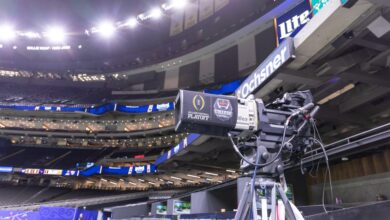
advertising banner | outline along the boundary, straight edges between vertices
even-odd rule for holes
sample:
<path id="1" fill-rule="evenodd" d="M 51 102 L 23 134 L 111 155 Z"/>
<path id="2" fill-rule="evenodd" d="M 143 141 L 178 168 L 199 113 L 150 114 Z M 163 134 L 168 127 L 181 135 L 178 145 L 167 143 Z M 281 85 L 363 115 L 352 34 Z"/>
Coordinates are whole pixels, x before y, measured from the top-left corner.
<path id="1" fill-rule="evenodd" d="M 189 202 L 177 200 L 174 200 L 174 205 L 173 214 L 190 214 L 191 207 L 191 203 Z"/>
<path id="2" fill-rule="evenodd" d="M 248 76 L 236 91 L 236 96 L 239 98 L 247 98 L 249 95 L 254 93 L 261 89 L 265 84 L 273 78 L 278 69 L 291 60 L 294 56 L 294 46 L 292 38 L 287 38 L 257 67 L 249 76 Z"/>
<path id="3" fill-rule="evenodd" d="M 44 173 L 42 174 L 47 175 L 56 175 L 61 176 L 63 172 L 63 170 L 59 169 L 44 169 Z"/>
<path id="4" fill-rule="evenodd" d="M 294 37 L 305 25 L 312 17 L 311 9 L 311 4 L 309 0 L 305 0 L 292 9 L 281 16 L 274 19 L 275 30 L 277 39 L 277 43 L 279 44 L 289 37 Z M 322 1 L 318 0 L 316 1 Z"/>
<path id="5" fill-rule="evenodd" d="M 62 175 L 63 176 L 78 176 L 79 175 L 79 171 L 77 170 L 63 170 Z"/>

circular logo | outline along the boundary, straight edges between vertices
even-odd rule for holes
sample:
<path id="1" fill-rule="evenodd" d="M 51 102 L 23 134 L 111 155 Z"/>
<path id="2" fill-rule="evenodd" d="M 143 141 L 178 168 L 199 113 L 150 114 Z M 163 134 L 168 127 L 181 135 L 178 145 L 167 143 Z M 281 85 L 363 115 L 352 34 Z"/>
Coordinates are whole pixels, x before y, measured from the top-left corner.
<path id="1" fill-rule="evenodd" d="M 193 106 L 196 111 L 200 111 L 204 109 L 205 105 L 205 101 L 203 97 L 200 95 L 195 95 L 193 98 L 192 102 Z"/>
<path id="2" fill-rule="evenodd" d="M 222 121 L 226 121 L 230 119 L 233 115 L 232 104 L 231 106 L 230 100 L 226 99 L 217 98 L 214 104 L 214 113 L 217 117 L 219 119 Z"/>

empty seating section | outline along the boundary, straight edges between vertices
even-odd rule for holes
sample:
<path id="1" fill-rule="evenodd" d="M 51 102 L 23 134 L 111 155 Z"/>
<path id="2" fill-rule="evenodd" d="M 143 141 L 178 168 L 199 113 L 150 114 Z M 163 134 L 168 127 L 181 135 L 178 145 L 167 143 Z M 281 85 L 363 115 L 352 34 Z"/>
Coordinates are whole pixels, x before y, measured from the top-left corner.
<path id="1" fill-rule="evenodd" d="M 70 200 L 79 199 L 85 199 L 123 194 L 124 192 L 105 191 L 93 190 L 73 190 L 65 188 L 39 187 L 41 186 L 9 186 L 0 185 L 0 207 L 5 207 L 9 206 L 39 203 L 45 202 L 56 201 Z"/>
<path id="2" fill-rule="evenodd" d="M 0 83 L 0 103 L 13 103 L 36 104 L 42 104 L 40 103 L 51 104 L 93 104 L 101 102 L 104 97 L 110 96 L 110 91 L 103 89 L 81 88 L 77 88 L 45 86 L 25 86 L 21 85 L 16 87 L 7 83 Z"/>
<path id="3" fill-rule="evenodd" d="M 88 162 L 94 162 L 103 156 L 101 150 L 73 149 L 65 149 L 43 148 L 15 147 L 5 147 L 0 149 L 0 161 L 2 166 L 8 166 L 28 168 L 53 168 L 64 169 L 75 168 L 77 163 Z"/>

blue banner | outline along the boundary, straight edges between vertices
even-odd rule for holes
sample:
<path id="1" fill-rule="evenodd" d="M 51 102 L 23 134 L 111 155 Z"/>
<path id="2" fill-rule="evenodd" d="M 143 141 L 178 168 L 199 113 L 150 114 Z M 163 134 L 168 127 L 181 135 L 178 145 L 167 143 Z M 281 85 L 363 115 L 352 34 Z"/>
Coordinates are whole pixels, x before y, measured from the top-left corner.
<path id="1" fill-rule="evenodd" d="M 12 173 L 13 169 L 12 167 L 0 166 L 0 173 Z"/>
<path id="2" fill-rule="evenodd" d="M 178 144 L 167 152 L 163 154 L 163 155 L 156 159 L 155 165 L 158 165 L 168 160 L 173 156 L 180 152 L 190 144 L 194 142 L 196 139 L 200 137 L 200 134 L 190 134 L 185 138 Z"/>
<path id="3" fill-rule="evenodd" d="M 75 170 L 63 170 L 62 175 L 63 176 L 79 176 L 79 172 L 81 171 Z"/>
<path id="4" fill-rule="evenodd" d="M 75 219 L 92 220 L 96 220 L 98 216 L 98 212 L 97 211 L 93 211 L 76 208 L 60 207 L 48 207 L 42 206 L 44 207 L 40 207 L 38 211 L 40 220 L 64 220 Z"/>
<path id="5" fill-rule="evenodd" d="M 89 176 L 99 174 L 103 173 L 102 172 L 103 167 L 99 165 L 94 165 L 96 166 L 93 166 L 84 170 L 80 171 L 79 175 L 82 176 Z"/>
<path id="6" fill-rule="evenodd" d="M 137 166 L 133 166 L 129 167 L 128 174 L 131 175 L 145 174 L 150 173 L 155 173 L 157 172 L 156 167 L 154 164 L 148 164 L 150 165 Z"/>
<path id="7" fill-rule="evenodd" d="M 218 94 L 216 95 L 223 94 L 229 94 L 234 93 L 237 88 L 239 87 L 242 82 L 241 78 L 240 80 L 238 80 L 225 84 L 221 86 L 217 89 L 205 89 L 204 91 L 205 93 L 214 94 Z"/>
<path id="8" fill-rule="evenodd" d="M 104 174 L 117 175 L 128 175 L 129 171 L 129 167 L 103 167 L 102 173 Z"/>
<path id="9" fill-rule="evenodd" d="M 41 219 L 38 211 L 34 211 L 18 210 L 0 210 L 0 219 L 20 220 L 39 220 Z"/>
<path id="10" fill-rule="evenodd" d="M 174 102 L 167 102 L 169 103 L 153 104 L 154 105 L 133 106 L 123 105 L 115 103 L 109 103 L 101 105 L 88 107 L 87 108 L 79 107 L 70 107 L 64 106 L 66 107 L 52 106 L 39 106 L 17 105 L 13 104 L 7 105 L 0 105 L 0 109 L 7 109 L 25 111 L 40 111 L 63 112 L 84 112 L 89 114 L 98 115 L 102 115 L 106 113 L 116 111 L 126 113 L 147 113 L 156 112 L 169 111 L 174 110 Z"/>

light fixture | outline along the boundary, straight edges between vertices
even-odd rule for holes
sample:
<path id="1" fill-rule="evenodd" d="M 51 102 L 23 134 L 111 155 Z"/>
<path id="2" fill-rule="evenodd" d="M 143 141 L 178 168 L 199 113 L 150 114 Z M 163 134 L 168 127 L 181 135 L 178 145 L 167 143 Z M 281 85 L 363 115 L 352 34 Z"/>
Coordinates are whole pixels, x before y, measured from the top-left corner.
<path id="1" fill-rule="evenodd" d="M 156 185 L 156 183 L 152 182 L 147 182 L 152 185 Z"/>
<path id="2" fill-rule="evenodd" d="M 129 181 L 128 183 L 132 185 L 137 185 L 133 182 Z"/>
<path id="3" fill-rule="evenodd" d="M 54 43 L 60 43 L 65 41 L 66 35 L 66 34 L 63 28 L 59 27 L 50 27 L 44 34 L 44 36 L 49 39 L 49 41 L 53 42 Z"/>
<path id="4" fill-rule="evenodd" d="M 326 103 L 332 100 L 345 93 L 349 91 L 355 87 L 355 84 L 351 83 L 347 85 L 343 88 L 327 96 L 319 101 L 318 100 L 318 104 L 320 104 L 321 105 Z"/>
<path id="5" fill-rule="evenodd" d="M 180 9 L 184 8 L 187 4 L 188 3 L 187 0 L 171 0 L 170 2 L 172 7 L 175 8 Z"/>
<path id="6" fill-rule="evenodd" d="M 236 173 L 236 171 L 228 169 L 227 168 L 226 172 L 235 173 Z"/>
<path id="7" fill-rule="evenodd" d="M 27 32 L 23 33 L 20 33 L 21 36 L 24 36 L 28 38 L 33 39 L 41 38 L 41 35 L 39 33 L 33 32 Z"/>
<path id="8" fill-rule="evenodd" d="M 130 18 L 126 23 L 126 25 L 130 27 L 131 28 L 133 28 L 137 26 L 137 22 L 138 23 L 136 18 Z"/>
<path id="9" fill-rule="evenodd" d="M 150 15 L 151 18 L 157 19 L 161 18 L 162 14 L 162 12 L 160 8 L 155 8 L 151 10 L 149 15 Z"/>
<path id="10" fill-rule="evenodd" d="M 4 25 L 0 26 L 0 40 L 3 41 L 8 41 L 12 40 L 16 37 L 16 33 L 14 29 L 9 25 Z"/>
<path id="11" fill-rule="evenodd" d="M 141 182 L 145 182 L 145 180 L 141 179 L 137 179 Z"/>
<path id="12" fill-rule="evenodd" d="M 101 181 L 107 182 L 107 180 L 103 178 L 101 178 Z"/>
<path id="13" fill-rule="evenodd" d="M 200 177 L 195 175 L 187 174 L 188 177 L 197 178 L 199 179 Z"/>
<path id="14" fill-rule="evenodd" d="M 218 176 L 218 174 L 209 172 L 205 172 L 204 174 L 215 176 Z"/>
<path id="15" fill-rule="evenodd" d="M 183 180 L 181 178 L 173 176 L 171 176 L 172 179 L 181 180 Z"/>
<path id="16" fill-rule="evenodd" d="M 112 181 L 108 181 L 112 184 L 117 185 L 117 183 Z"/>
<path id="17" fill-rule="evenodd" d="M 99 26 L 97 31 L 104 37 L 107 38 L 112 37 L 116 30 L 116 29 L 113 23 L 112 23 L 108 21 L 104 21 L 106 22 L 102 22 Z"/>

